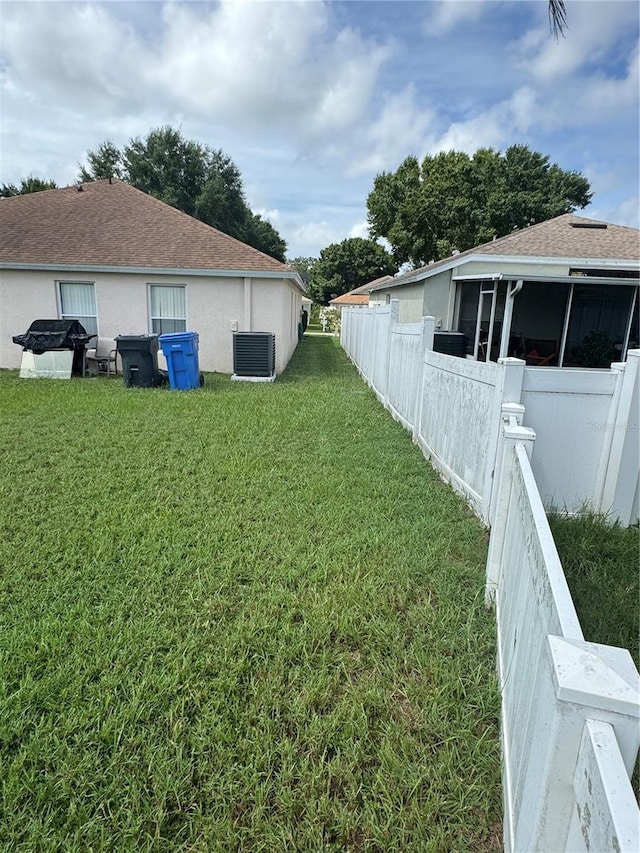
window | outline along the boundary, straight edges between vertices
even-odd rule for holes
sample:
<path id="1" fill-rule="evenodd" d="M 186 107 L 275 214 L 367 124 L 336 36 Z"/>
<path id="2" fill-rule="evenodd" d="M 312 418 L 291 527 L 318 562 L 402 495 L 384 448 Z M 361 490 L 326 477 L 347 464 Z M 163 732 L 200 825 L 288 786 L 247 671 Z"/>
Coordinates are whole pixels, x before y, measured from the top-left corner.
<path id="1" fill-rule="evenodd" d="M 60 308 L 61 319 L 70 320 L 78 320 L 89 334 L 98 334 L 95 296 L 93 283 L 59 282 Z"/>
<path id="2" fill-rule="evenodd" d="M 149 309 L 152 334 L 162 334 L 186 331 L 186 305 L 185 286 L 180 286 L 149 285 Z"/>
<path id="3" fill-rule="evenodd" d="M 580 285 L 579 278 L 573 286 L 573 293 L 563 365 L 577 367 L 608 368 L 612 362 L 623 360 L 625 356 L 625 342 L 633 328 L 632 313 L 635 287 L 591 284 Z"/>

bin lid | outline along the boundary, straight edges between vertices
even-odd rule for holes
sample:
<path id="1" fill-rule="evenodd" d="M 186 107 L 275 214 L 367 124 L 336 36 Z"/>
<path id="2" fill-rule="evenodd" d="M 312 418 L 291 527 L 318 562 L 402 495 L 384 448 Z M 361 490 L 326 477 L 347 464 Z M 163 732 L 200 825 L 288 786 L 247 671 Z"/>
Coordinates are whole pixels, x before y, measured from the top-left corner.
<path id="1" fill-rule="evenodd" d="M 159 336 L 160 344 L 164 341 L 171 341 L 173 342 L 181 340 L 191 340 L 199 338 L 198 332 L 186 331 L 184 332 L 164 333 Z"/>

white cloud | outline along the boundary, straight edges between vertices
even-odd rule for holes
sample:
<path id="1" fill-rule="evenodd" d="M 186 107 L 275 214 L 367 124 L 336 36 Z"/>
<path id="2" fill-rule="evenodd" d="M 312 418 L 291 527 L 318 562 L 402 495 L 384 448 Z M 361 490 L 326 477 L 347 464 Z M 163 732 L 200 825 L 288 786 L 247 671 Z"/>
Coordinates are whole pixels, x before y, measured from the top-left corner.
<path id="1" fill-rule="evenodd" d="M 317 256 L 319 247 L 325 247 L 334 242 L 338 242 L 343 238 L 336 230 L 335 224 L 331 224 L 325 220 L 318 222 L 309 222 L 289 230 L 289 256 Z"/>
<path id="2" fill-rule="evenodd" d="M 125 104 L 131 110 L 139 108 L 141 94 L 135 84 L 145 52 L 129 26 L 113 18 L 104 7 L 94 4 L 73 4 L 9 3 L 2 6 L 3 25 L 0 31 L 0 51 L 4 60 L 2 79 L 9 93 L 28 97 L 33 100 L 55 98 L 59 105 L 80 112 L 84 110 L 97 113 L 116 103 Z"/>
<path id="3" fill-rule="evenodd" d="M 254 207 L 253 212 L 259 215 L 263 219 L 271 223 L 275 227 L 277 228 L 277 224 L 280 219 L 280 213 L 278 209 L 269 209 L 261 208 L 255 209 Z"/>
<path id="4" fill-rule="evenodd" d="M 200 8 L 198 4 L 169 5 L 165 14 L 166 30 L 153 62 L 146 70 L 146 77 L 174 100 L 199 112 L 244 128 L 259 126 L 282 132 L 295 132 L 312 142 L 336 131 L 353 126 L 364 114 L 374 91 L 380 69 L 390 54 L 390 46 L 365 41 L 353 30 L 346 28 L 336 33 L 331 32 L 329 8 L 325 3 L 275 2 L 257 4 L 224 0 L 219 5 Z"/>
<path id="5" fill-rule="evenodd" d="M 471 155 L 480 148 L 500 148 L 505 141 L 509 138 L 511 127 L 508 114 L 508 106 L 500 104 L 467 121 L 455 122 L 448 129 L 432 146 L 431 153 L 435 153 L 439 151 L 463 151 Z"/>
<path id="6" fill-rule="evenodd" d="M 485 13 L 487 4 L 481 0 L 439 0 L 430 4 L 430 14 L 425 26 L 425 33 L 441 35 L 464 23 L 472 23 L 478 20 Z"/>
<path id="7" fill-rule="evenodd" d="M 373 173 L 396 168 L 403 159 L 410 153 L 424 154 L 429 146 L 429 142 L 433 137 L 432 125 L 436 124 L 436 116 L 434 110 L 417 104 L 414 87 L 410 85 L 400 91 L 385 98 L 379 113 L 360 133 L 361 148 L 349 165 L 348 173 L 354 175 L 365 173 Z"/>
<path id="8" fill-rule="evenodd" d="M 623 35 L 637 28 L 637 13 L 634 2 L 574 2 L 567 5 L 569 27 L 565 38 L 561 38 L 557 41 L 549 37 L 548 31 L 543 27 L 532 30 L 512 46 L 514 54 L 519 54 L 519 62 L 534 78 L 557 86 L 559 78 L 566 77 L 582 69 L 587 69 L 603 58 Z"/>
<path id="9" fill-rule="evenodd" d="M 351 238 L 355 237 L 359 237 L 365 239 L 369 239 L 369 229 L 367 221 L 360 221 L 356 223 L 350 228 L 347 236 Z"/>

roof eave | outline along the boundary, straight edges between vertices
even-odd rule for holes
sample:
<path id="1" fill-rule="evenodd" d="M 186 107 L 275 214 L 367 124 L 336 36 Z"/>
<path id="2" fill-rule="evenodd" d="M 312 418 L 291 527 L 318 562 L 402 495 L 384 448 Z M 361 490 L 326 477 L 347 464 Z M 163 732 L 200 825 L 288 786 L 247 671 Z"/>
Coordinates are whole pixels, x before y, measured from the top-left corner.
<path id="1" fill-rule="evenodd" d="M 296 271 L 284 269 L 280 271 L 272 270 L 202 268 L 190 268 L 138 266 L 32 263 L 21 263 L 0 261 L 0 269 L 15 270 L 90 273 L 112 273 L 183 276 L 231 277 L 235 278 L 256 277 L 276 279 L 290 279 L 305 295 L 307 291 L 299 275 Z"/>
<path id="2" fill-rule="evenodd" d="M 547 265 L 594 266 L 603 267 L 640 269 L 640 259 L 623 259 L 543 256 L 519 255 L 500 255 L 485 253 L 473 253 L 475 254 L 451 258 L 447 263 L 440 262 L 432 268 L 424 267 L 403 276 L 375 286 L 371 288 L 371 292 L 417 283 L 438 274 L 472 262 L 495 263 L 503 264 L 508 263 Z M 518 278 L 523 277 L 518 273 Z"/>

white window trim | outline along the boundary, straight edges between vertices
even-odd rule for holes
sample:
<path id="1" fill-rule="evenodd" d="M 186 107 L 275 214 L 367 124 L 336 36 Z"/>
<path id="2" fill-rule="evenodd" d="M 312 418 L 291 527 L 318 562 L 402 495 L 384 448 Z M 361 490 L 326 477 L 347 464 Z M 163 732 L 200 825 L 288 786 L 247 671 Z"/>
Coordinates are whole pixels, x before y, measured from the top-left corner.
<path id="1" fill-rule="evenodd" d="M 57 311 L 59 320 L 70 319 L 78 319 L 79 315 L 65 315 L 63 312 L 62 285 L 66 284 L 89 285 L 93 287 L 94 304 L 95 314 L 93 315 L 96 325 L 96 332 L 99 336 L 99 317 L 98 304 L 95 281 L 87 280 L 77 280 L 65 278 L 55 280 Z M 91 315 L 82 315 L 86 317 Z"/>
<path id="2" fill-rule="evenodd" d="M 189 318 L 188 289 L 185 283 L 174 282 L 147 282 L 147 303 L 148 325 L 148 332 L 150 335 L 157 334 L 153 332 L 153 319 L 178 320 L 184 320 L 185 324 L 185 331 L 189 330 L 188 316 Z M 184 292 L 184 318 L 153 318 L 152 313 L 151 287 L 163 287 L 182 288 Z"/>

